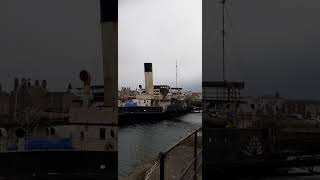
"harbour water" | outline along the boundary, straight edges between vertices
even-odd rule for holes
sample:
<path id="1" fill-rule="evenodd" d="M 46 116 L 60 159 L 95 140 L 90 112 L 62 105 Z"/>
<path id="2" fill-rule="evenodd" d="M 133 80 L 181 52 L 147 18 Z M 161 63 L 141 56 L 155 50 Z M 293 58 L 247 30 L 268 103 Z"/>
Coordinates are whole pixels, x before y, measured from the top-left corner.
<path id="1" fill-rule="evenodd" d="M 120 128 L 119 133 L 119 152 L 118 161 L 119 171 L 118 173 L 119 177 L 123 177 L 127 176 L 131 173 L 137 168 L 146 162 L 154 160 L 158 157 L 159 152 L 167 150 L 170 147 L 193 130 L 196 129 L 202 125 L 202 113 L 192 113 L 194 114 L 189 114 L 172 119 L 168 119 L 160 121 L 152 121 L 148 122 L 144 121 L 140 123 L 136 123 L 131 125 L 127 125 Z M 311 180 L 320 179 L 320 176 L 302 176 L 298 177 L 271 177 L 261 178 L 261 180 L 287 180 L 291 179 L 304 180 Z M 294 171 L 300 171 L 298 170 L 293 170 Z"/>
<path id="2" fill-rule="evenodd" d="M 119 146 L 119 176 L 126 176 L 133 172 L 135 168 L 148 161 L 155 160 L 158 156 L 159 152 L 166 150 L 177 142 L 193 130 L 202 126 L 202 113 L 194 113 L 192 114 L 188 114 L 172 119 L 168 119 L 160 121 L 151 121 L 129 125 L 120 128 L 118 136 L 119 136 L 118 142 Z"/>

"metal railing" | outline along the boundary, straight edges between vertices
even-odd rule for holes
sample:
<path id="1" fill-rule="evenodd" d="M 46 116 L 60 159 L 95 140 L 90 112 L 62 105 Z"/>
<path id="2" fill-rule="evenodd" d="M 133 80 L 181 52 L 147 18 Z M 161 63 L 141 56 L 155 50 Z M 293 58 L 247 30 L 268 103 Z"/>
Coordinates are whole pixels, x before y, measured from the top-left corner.
<path id="1" fill-rule="evenodd" d="M 159 161 L 155 161 L 153 165 L 150 169 L 146 171 L 144 180 L 150 180 L 151 179 L 153 174 L 159 166 Z"/>
<path id="2" fill-rule="evenodd" d="M 201 172 L 202 158 L 202 148 L 198 141 L 198 137 L 199 133 L 203 128 L 198 128 L 182 139 L 173 146 L 163 153 L 159 153 L 159 167 L 160 165 L 159 174 L 160 180 L 176 179 L 179 180 L 192 179 L 197 180 L 200 170 Z"/>

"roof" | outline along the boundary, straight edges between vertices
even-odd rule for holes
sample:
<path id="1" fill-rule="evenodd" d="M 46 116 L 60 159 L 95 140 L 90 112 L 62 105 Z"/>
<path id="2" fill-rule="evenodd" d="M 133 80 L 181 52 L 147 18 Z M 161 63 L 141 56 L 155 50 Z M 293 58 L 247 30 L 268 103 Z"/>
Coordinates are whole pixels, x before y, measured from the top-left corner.
<path id="1" fill-rule="evenodd" d="M 93 85 L 95 86 L 91 86 L 91 89 L 104 89 L 104 85 Z"/>
<path id="2" fill-rule="evenodd" d="M 65 91 L 67 92 L 49 92 L 48 91 L 47 96 L 62 96 L 71 95 L 75 95 L 73 93 L 69 92 Z"/>
<path id="3" fill-rule="evenodd" d="M 178 88 L 175 87 L 170 89 L 174 90 L 182 90 L 182 88 Z"/>
<path id="4" fill-rule="evenodd" d="M 169 87 L 170 89 L 170 86 L 168 85 L 154 85 L 154 87 L 162 87 L 160 86 L 165 87 Z"/>
<path id="5" fill-rule="evenodd" d="M 203 87 L 207 87 L 224 88 L 231 88 L 233 87 L 237 89 L 243 89 L 245 88 L 245 84 L 244 82 L 240 82 L 224 81 L 204 81 L 202 84 Z"/>
<path id="6" fill-rule="evenodd" d="M 92 89 L 104 89 L 104 85 L 94 85 L 89 87 Z M 82 90 L 84 88 L 82 87 L 78 88 L 75 88 L 78 90 Z"/>
<path id="7" fill-rule="evenodd" d="M 300 104 L 306 104 L 309 105 L 307 104 L 312 105 L 320 105 L 320 100 L 287 100 L 287 103 Z"/>

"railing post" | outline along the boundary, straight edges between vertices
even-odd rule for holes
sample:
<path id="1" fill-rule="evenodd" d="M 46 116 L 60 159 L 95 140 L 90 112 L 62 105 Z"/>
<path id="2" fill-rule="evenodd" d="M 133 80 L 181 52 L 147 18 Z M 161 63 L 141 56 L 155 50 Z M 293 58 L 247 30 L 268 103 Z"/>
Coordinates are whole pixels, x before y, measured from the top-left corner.
<path id="1" fill-rule="evenodd" d="M 160 155 L 160 180 L 165 180 L 164 173 L 164 164 L 165 154 L 161 152 Z"/>
<path id="2" fill-rule="evenodd" d="M 271 146 L 271 129 L 269 128 L 265 128 L 261 131 L 263 131 L 263 136 L 264 142 L 265 140 L 264 147 L 265 159 L 267 159 L 268 160 L 270 156 Z"/>
<path id="3" fill-rule="evenodd" d="M 197 130 L 194 135 L 194 180 L 198 179 L 197 178 Z"/>

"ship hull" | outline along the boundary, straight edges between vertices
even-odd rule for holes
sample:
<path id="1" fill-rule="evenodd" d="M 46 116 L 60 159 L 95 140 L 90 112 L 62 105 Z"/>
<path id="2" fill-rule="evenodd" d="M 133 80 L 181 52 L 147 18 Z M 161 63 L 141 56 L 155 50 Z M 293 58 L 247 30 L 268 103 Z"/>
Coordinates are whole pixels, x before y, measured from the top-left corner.
<path id="1" fill-rule="evenodd" d="M 156 112 L 138 113 L 139 112 L 133 113 L 127 113 L 119 114 L 119 118 L 118 120 L 120 125 L 133 124 L 141 122 L 151 122 L 171 119 L 188 113 L 190 111 L 182 111 L 178 112 Z"/>
<path id="2" fill-rule="evenodd" d="M 117 167 L 118 157 L 118 153 L 115 151 L 102 152 L 104 151 L 26 151 L 22 152 L 4 152 L 0 153 L 0 177 L 12 179 L 14 176 L 18 179 L 21 177 L 32 179 L 42 177 L 50 178 L 61 177 L 66 177 L 70 178 L 74 177 L 78 179 L 117 179 L 118 171 Z"/>

